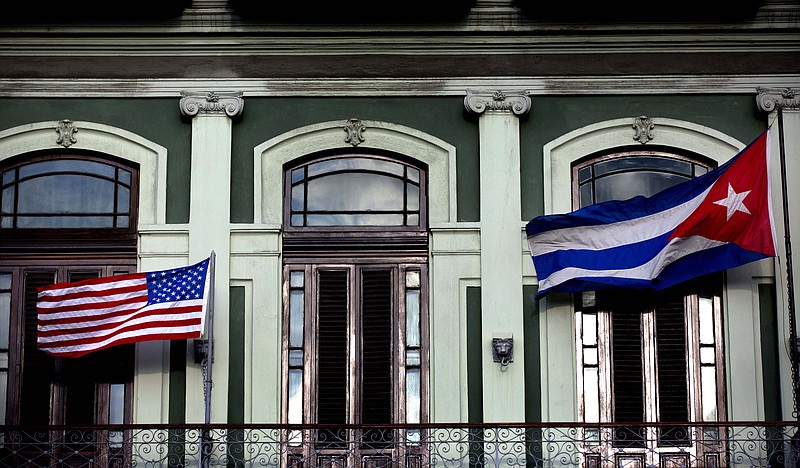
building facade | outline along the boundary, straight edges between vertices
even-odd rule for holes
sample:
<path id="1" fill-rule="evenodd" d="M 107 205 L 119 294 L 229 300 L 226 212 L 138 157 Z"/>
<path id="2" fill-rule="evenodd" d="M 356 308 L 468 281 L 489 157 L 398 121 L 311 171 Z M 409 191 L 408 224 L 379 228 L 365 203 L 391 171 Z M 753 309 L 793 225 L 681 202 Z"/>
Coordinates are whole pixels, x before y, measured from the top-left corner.
<path id="1" fill-rule="evenodd" d="M 470 431 L 499 424 L 517 428 L 502 435 L 512 441 L 540 440 L 555 426 L 579 426 L 584 447 L 571 462 L 584 466 L 725 465 L 733 449 L 708 448 L 720 437 L 710 429 L 686 430 L 688 423 L 778 422 L 798 419 L 792 341 L 795 231 L 800 233 L 800 99 L 800 4 L 794 0 L 768 0 L 715 7 L 711 15 L 685 5 L 642 17 L 622 7 L 543 5 L 507 0 L 460 0 L 436 6 L 301 5 L 269 8 L 223 0 L 147 3 L 124 13 L 86 5 L 59 12 L 35 2 L 0 26 L 0 419 L 9 427 L 134 425 L 280 427 L 282 463 L 384 466 L 400 454 L 411 463 L 432 463 L 421 442 L 438 427 L 453 425 Z M 656 294 L 625 291 L 552 295 L 536 301 L 537 279 L 523 229 L 527 221 L 542 214 L 563 213 L 597 202 L 652 193 L 707 172 L 731 158 L 769 127 L 778 255 Z M 188 265 L 213 253 L 216 261 L 213 301 L 213 360 L 207 368 L 191 341 L 152 341 L 120 346 L 75 359 L 54 359 L 36 348 L 36 288 L 57 282 Z M 522 458 L 549 458 L 541 446 Z M 123 432 L 110 432 L 111 445 L 128 439 Z M 766 448 L 747 461 L 776 456 Z M 371 430 L 380 443 L 365 444 Z M 482 437 L 483 457 L 492 450 Z"/>

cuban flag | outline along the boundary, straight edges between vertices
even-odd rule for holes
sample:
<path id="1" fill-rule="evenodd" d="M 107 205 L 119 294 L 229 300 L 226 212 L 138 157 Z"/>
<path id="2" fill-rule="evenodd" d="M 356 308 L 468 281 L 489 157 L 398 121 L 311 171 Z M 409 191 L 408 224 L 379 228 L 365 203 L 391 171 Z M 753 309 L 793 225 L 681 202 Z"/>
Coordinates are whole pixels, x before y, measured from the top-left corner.
<path id="1" fill-rule="evenodd" d="M 775 235 L 771 204 L 767 130 L 746 148 L 722 166 L 702 176 L 666 189 L 649 198 L 641 196 L 627 200 L 598 203 L 567 214 L 548 215 L 535 218 L 527 224 L 527 237 L 539 283 L 538 299 L 552 292 L 576 292 L 617 287 L 660 290 L 697 277 L 762 259 L 775 256 Z"/>

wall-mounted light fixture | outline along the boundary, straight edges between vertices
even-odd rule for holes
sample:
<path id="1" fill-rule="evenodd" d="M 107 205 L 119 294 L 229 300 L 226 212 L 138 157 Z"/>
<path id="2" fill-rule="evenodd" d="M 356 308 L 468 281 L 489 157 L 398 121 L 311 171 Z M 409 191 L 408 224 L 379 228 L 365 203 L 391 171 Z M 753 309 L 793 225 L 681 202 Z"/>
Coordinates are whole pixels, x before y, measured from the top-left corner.
<path id="1" fill-rule="evenodd" d="M 511 337 L 496 337 L 492 339 L 492 353 L 494 362 L 499 362 L 502 367 L 507 367 L 509 363 L 513 361 L 513 336 Z"/>

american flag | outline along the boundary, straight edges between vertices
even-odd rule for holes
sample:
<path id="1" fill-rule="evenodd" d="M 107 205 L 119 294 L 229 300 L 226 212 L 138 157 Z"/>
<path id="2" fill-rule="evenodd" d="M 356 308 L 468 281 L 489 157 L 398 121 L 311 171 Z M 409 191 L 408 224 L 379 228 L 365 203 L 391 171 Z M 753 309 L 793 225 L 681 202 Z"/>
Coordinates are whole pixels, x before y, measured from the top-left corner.
<path id="1" fill-rule="evenodd" d="M 38 289 L 37 311 L 38 317 L 37 346 L 49 354 L 60 357 L 78 357 L 91 352 L 122 344 L 145 341 L 199 338 L 202 334 L 211 278 L 210 257 L 196 264 L 168 270 L 138 273 L 57 284 Z"/>

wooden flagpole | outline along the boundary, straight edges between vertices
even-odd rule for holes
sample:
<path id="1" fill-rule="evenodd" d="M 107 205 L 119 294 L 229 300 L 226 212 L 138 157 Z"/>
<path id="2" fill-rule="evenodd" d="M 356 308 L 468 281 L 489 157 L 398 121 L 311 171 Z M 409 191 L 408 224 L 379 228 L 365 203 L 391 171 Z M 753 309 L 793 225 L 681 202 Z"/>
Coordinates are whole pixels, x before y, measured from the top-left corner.
<path id="1" fill-rule="evenodd" d="M 800 372 L 798 368 L 798 341 L 796 325 L 796 313 L 794 295 L 793 270 L 788 195 L 786 175 L 786 163 L 782 106 L 778 106 L 777 111 L 780 162 L 781 176 L 782 201 L 786 258 L 787 296 L 787 309 L 790 331 L 790 352 L 793 399 L 793 417 L 800 419 L 797 397 L 798 389 L 798 379 Z"/>

